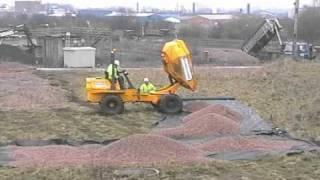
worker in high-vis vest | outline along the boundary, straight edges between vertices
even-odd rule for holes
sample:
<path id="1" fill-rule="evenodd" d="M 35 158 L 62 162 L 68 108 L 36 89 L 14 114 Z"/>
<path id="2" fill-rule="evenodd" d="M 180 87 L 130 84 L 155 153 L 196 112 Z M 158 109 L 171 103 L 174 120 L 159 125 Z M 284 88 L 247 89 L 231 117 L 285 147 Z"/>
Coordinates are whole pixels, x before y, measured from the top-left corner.
<path id="1" fill-rule="evenodd" d="M 119 60 L 115 60 L 114 63 L 115 64 L 111 64 L 107 67 L 106 72 L 106 79 L 112 80 L 114 78 L 112 77 L 113 75 L 115 79 L 118 79 L 119 77 L 119 70 L 120 62 Z"/>
<path id="2" fill-rule="evenodd" d="M 152 84 L 150 82 L 148 78 L 144 78 L 144 82 L 141 86 L 140 89 L 140 93 L 143 94 L 148 94 L 156 90 L 155 86 Z"/>
<path id="3" fill-rule="evenodd" d="M 120 61 L 115 59 L 114 64 L 110 64 L 107 68 L 105 72 L 106 79 L 110 79 L 108 80 L 113 81 L 113 77 L 114 78 L 116 82 L 119 82 L 120 88 L 123 89 L 124 89 L 124 78 L 119 74 L 123 72 L 120 71 Z"/>

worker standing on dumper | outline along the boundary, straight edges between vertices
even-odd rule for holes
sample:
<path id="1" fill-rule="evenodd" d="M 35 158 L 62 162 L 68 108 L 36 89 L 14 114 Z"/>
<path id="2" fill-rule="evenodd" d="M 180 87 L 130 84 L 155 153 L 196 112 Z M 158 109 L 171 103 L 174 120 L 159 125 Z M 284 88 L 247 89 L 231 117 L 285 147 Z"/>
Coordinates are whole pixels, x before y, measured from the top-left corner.
<path id="1" fill-rule="evenodd" d="M 144 78 L 144 82 L 141 86 L 140 88 L 140 92 L 143 94 L 147 94 L 151 93 L 151 92 L 156 90 L 155 86 L 152 84 L 150 82 L 148 78 Z"/>
<path id="2" fill-rule="evenodd" d="M 124 89 L 124 78 L 119 74 L 124 72 L 126 71 L 120 71 L 120 61 L 118 60 L 114 60 L 114 64 L 110 64 L 107 68 L 105 72 L 105 76 L 107 80 L 108 79 L 112 82 L 114 80 L 119 83 L 121 89 Z"/>

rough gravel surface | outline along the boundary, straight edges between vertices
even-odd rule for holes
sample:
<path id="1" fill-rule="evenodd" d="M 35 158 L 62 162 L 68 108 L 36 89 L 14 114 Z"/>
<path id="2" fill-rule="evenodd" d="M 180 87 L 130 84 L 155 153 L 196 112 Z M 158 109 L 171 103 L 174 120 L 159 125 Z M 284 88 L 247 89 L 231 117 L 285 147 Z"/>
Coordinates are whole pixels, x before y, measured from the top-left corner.
<path id="1" fill-rule="evenodd" d="M 96 154 L 98 153 L 97 147 L 91 148 L 93 147 L 82 147 L 60 146 L 48 146 L 44 147 L 11 147 L 14 149 L 11 156 L 14 161 L 10 165 L 14 167 L 28 168 L 33 167 L 57 167 L 76 166 L 95 165 L 97 158 Z"/>
<path id="2" fill-rule="evenodd" d="M 97 145 L 77 146 L 79 147 L 63 146 L 25 147 L 10 147 L 10 151 L 0 151 L 3 155 L 2 162 L 11 166 L 21 168 L 46 167 L 103 166 L 123 166 L 165 165 L 173 163 L 178 163 L 182 164 L 207 162 L 216 159 L 237 160 L 242 159 L 253 159 L 270 154 L 285 153 L 297 150 L 310 150 L 310 144 L 300 141 L 294 141 L 290 139 L 268 136 L 248 135 L 256 130 L 271 130 L 271 125 L 260 118 L 253 110 L 242 104 L 236 101 L 224 102 L 219 102 L 215 101 L 206 103 L 212 104 L 182 118 L 176 117 L 179 121 L 180 125 L 168 128 L 169 127 L 157 129 L 149 134 L 144 134 L 134 135 L 121 139 L 106 146 Z M 170 121 L 170 116 L 163 122 Z M 170 125 L 175 123 L 166 123 Z"/>
<path id="3" fill-rule="evenodd" d="M 197 119 L 212 113 L 218 114 L 222 116 L 230 119 L 235 121 L 236 122 L 240 123 L 242 120 L 243 119 L 240 113 L 236 112 L 225 106 L 217 104 L 218 105 L 210 105 L 199 110 L 183 118 L 183 121 L 186 122 Z M 198 104 L 195 104 L 195 106 L 198 106 Z"/>
<path id="4" fill-rule="evenodd" d="M 217 104 L 222 105 L 242 115 L 243 119 L 240 127 L 242 136 L 243 135 L 254 135 L 258 132 L 272 131 L 273 127 L 272 123 L 266 120 L 262 119 L 260 115 L 253 109 L 247 105 L 244 104 L 238 101 L 207 101 L 208 103 L 216 105 Z"/>
<path id="5" fill-rule="evenodd" d="M 203 160 L 203 152 L 181 142 L 163 136 L 153 135 L 134 135 L 114 143 L 102 149 L 100 153 L 100 157 L 106 157 L 102 160 L 107 164 L 120 164 L 124 165 L 133 164 L 164 164 L 175 162 L 186 163 L 190 162 L 194 162 Z"/>
<path id="6" fill-rule="evenodd" d="M 11 164 L 11 166 L 24 168 L 33 167 L 55 167 L 78 166 L 110 166 L 133 165 L 146 165 L 159 164 L 182 163 L 202 162 L 206 160 L 202 151 L 183 143 L 163 136 L 142 134 L 140 135 L 134 135 L 120 140 L 107 146 L 94 145 L 78 147 L 62 146 L 30 147 L 13 147 L 14 150 L 11 156 L 14 160 Z"/>
<path id="7" fill-rule="evenodd" d="M 210 64 L 212 63 L 216 65 L 231 65 L 236 66 L 251 65 L 255 65 L 259 64 L 259 60 L 256 58 L 247 54 L 240 50 L 236 49 L 229 49 L 223 48 L 225 49 L 219 48 L 205 48 L 204 51 L 207 51 L 209 56 L 209 60 L 208 64 Z"/>
<path id="8" fill-rule="evenodd" d="M 41 79 L 41 78 L 35 75 L 33 70 L 31 67 L 23 65 L 16 63 L 0 63 L 0 109 L 5 111 L 14 110 L 16 111 L 21 110 L 44 109 L 53 108 L 62 108 L 63 103 L 68 101 L 64 94 L 64 91 L 58 88 L 51 86 L 48 80 Z"/>
<path id="9" fill-rule="evenodd" d="M 194 117 L 192 118 L 188 118 L 181 126 L 174 128 L 161 130 L 154 133 L 159 134 L 165 136 L 176 138 L 196 138 L 210 136 L 218 136 L 227 135 L 240 134 L 240 123 L 238 122 L 218 114 L 213 113 L 205 114 L 202 116 L 198 116 L 198 118 Z"/>

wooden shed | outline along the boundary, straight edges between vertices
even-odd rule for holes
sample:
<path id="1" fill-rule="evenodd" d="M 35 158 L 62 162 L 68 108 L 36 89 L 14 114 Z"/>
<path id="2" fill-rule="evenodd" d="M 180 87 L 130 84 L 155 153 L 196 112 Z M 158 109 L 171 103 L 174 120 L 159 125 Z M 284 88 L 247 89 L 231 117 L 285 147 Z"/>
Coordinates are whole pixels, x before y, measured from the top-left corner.
<path id="1" fill-rule="evenodd" d="M 37 41 L 39 46 L 40 46 L 40 50 L 39 52 L 42 59 L 43 66 L 47 68 L 58 68 L 63 67 L 64 63 L 63 61 L 63 57 L 64 39 L 60 37 L 44 36 L 46 37 L 39 37 Z"/>

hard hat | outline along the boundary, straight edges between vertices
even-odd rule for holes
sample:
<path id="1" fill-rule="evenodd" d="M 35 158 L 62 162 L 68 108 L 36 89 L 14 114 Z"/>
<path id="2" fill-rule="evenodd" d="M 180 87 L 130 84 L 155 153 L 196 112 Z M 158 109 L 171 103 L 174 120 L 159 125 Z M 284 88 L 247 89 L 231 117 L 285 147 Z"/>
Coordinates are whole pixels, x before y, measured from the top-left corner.
<path id="1" fill-rule="evenodd" d="M 115 65 L 120 66 L 120 61 L 119 60 L 115 60 L 114 63 Z"/>
<path id="2" fill-rule="evenodd" d="M 148 78 L 144 78 L 144 82 L 149 82 L 149 79 Z"/>

